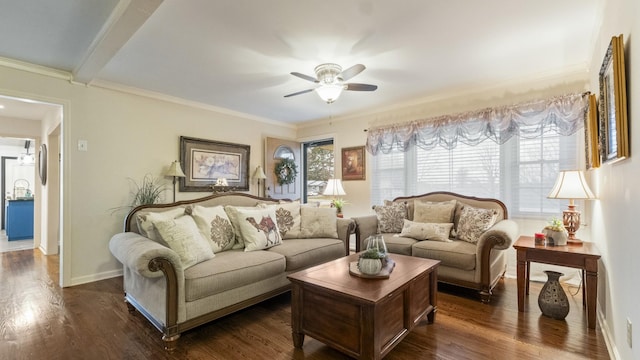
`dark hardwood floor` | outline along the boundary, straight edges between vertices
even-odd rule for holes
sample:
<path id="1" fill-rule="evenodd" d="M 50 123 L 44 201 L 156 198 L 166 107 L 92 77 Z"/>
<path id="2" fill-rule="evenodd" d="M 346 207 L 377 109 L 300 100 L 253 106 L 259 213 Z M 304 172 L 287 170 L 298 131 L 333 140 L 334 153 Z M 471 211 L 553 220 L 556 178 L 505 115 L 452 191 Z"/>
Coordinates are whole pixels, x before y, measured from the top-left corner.
<path id="1" fill-rule="evenodd" d="M 291 338 L 290 295 L 286 294 L 183 334 L 174 354 L 165 353 L 159 332 L 138 313 L 129 314 L 123 301 L 121 277 L 63 289 L 58 286 L 58 256 L 44 257 L 37 249 L 0 253 L 0 359 L 296 359 L 348 359 L 344 355 L 307 336 L 302 350 L 294 349 Z M 580 292 L 574 297 L 570 296 L 571 310 L 566 320 L 558 321 L 542 316 L 537 305 L 537 296 L 542 284 L 532 284 L 526 313 L 517 312 L 516 279 L 505 279 L 497 286 L 491 304 L 481 304 L 474 294 L 441 286 L 435 323 L 419 325 L 384 359 L 610 359 L 599 325 L 596 330 L 588 330 Z M 564 287 L 568 292 L 575 293 L 576 289 Z"/>

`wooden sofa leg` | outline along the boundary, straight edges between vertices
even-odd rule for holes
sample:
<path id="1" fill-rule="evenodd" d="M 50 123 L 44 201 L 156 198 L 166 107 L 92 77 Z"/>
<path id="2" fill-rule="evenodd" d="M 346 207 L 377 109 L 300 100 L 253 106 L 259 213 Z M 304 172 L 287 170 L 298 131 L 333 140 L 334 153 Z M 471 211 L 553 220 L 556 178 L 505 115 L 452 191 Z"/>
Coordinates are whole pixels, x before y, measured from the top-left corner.
<path id="1" fill-rule="evenodd" d="M 179 339 L 181 334 L 177 334 L 171 336 L 163 335 L 162 339 L 164 342 L 164 349 L 168 352 L 173 352 L 176 348 L 178 339 Z"/>
<path id="2" fill-rule="evenodd" d="M 481 300 L 482 303 L 487 304 L 490 302 L 491 295 L 492 295 L 490 290 L 481 290 L 479 293 Z"/>

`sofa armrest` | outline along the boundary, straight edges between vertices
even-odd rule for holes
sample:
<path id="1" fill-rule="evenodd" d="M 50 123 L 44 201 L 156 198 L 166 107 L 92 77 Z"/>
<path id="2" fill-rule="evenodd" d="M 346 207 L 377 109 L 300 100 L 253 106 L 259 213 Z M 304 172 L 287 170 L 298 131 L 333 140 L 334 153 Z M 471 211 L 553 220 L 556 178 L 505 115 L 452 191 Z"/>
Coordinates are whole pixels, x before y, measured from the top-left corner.
<path id="1" fill-rule="evenodd" d="M 512 220 L 505 219 L 500 221 L 495 224 L 488 230 L 482 234 L 478 241 L 478 248 L 480 249 L 486 246 L 489 246 L 494 249 L 499 250 L 504 250 L 510 248 L 512 244 L 518 235 L 518 226 L 516 222 Z"/>
<path id="2" fill-rule="evenodd" d="M 356 225 L 356 252 L 360 251 L 364 248 L 364 244 L 362 242 L 370 236 L 378 234 L 378 220 L 376 215 L 367 215 L 369 216 L 355 217 L 353 219 Z"/>
<path id="3" fill-rule="evenodd" d="M 476 255 L 477 263 L 476 275 L 482 286 L 481 296 L 483 297 L 483 302 L 487 301 L 491 294 L 492 281 L 497 274 L 491 274 L 492 262 L 492 251 L 496 250 L 501 252 L 509 248 L 518 234 L 518 226 L 514 221 L 505 219 L 500 221 L 480 236 L 477 245 Z M 504 273 L 504 268 L 500 270 Z"/>
<path id="4" fill-rule="evenodd" d="M 349 255 L 349 247 L 350 237 L 355 231 L 355 222 L 351 219 L 337 218 L 337 228 L 338 238 L 345 243 L 345 255 Z"/>
<path id="5" fill-rule="evenodd" d="M 163 274 L 154 263 L 160 259 L 165 259 L 171 263 L 177 276 L 183 276 L 183 269 L 179 255 L 169 248 L 164 246 L 134 232 L 125 232 L 114 235 L 109 242 L 109 248 L 113 255 L 126 267 L 131 269 L 142 276 L 152 278 L 164 276 Z"/>

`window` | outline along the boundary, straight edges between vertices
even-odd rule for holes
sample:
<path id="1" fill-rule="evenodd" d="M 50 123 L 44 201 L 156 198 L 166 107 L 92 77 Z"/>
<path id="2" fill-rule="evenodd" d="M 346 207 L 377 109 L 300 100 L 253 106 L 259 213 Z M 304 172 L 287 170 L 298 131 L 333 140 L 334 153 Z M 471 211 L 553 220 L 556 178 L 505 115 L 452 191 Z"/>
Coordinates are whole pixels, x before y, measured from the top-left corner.
<path id="1" fill-rule="evenodd" d="M 380 153 L 373 157 L 372 202 L 378 204 L 396 197 L 420 194 L 435 191 L 449 191 L 470 196 L 496 198 L 502 200 L 507 206 L 511 217 L 545 217 L 556 216 L 566 206 L 566 202 L 545 198 L 554 184 L 559 169 L 577 169 L 577 134 L 566 136 L 559 136 L 552 127 L 541 129 L 535 138 L 514 137 L 502 145 L 486 140 L 474 146 L 459 143 L 454 149 L 448 150 L 438 146 L 430 150 L 424 150 L 413 145 L 407 153 L 396 151 L 386 154 Z"/>
<path id="2" fill-rule="evenodd" d="M 305 163 L 304 180 L 303 197 L 305 203 L 311 200 L 318 199 L 322 199 L 322 195 L 328 179 L 334 178 L 334 152 L 333 139 L 325 140 L 303 143 L 304 165 Z"/>

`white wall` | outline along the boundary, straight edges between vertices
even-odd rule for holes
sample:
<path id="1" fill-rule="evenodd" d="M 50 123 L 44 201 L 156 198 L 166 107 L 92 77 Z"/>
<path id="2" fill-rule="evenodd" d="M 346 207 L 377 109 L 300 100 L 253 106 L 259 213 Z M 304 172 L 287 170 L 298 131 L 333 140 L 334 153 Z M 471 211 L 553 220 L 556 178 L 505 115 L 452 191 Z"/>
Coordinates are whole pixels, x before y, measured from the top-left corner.
<path id="1" fill-rule="evenodd" d="M 122 230 L 124 213 L 112 214 L 110 209 L 131 203 L 127 177 L 140 181 L 147 173 L 160 177 L 171 162 L 179 158 L 179 139 L 181 135 L 251 145 L 250 171 L 263 161 L 263 138 L 267 136 L 295 138 L 295 128 L 256 121 L 241 116 L 123 93 L 105 89 L 75 85 L 66 80 L 8 68 L 0 67 L 0 94 L 62 104 L 64 108 L 62 127 L 62 204 L 63 241 L 62 248 L 64 285 L 75 285 L 121 274 L 121 265 L 108 251 L 108 242 L 112 235 Z M 177 200 L 199 197 L 210 193 L 177 193 Z M 77 151 L 77 141 L 88 140 L 88 152 Z M 251 181 L 251 193 L 256 194 L 256 184 Z M 165 178 L 169 190 L 172 179 Z M 167 200 L 171 200 L 171 192 L 165 194 Z"/>
<path id="2" fill-rule="evenodd" d="M 620 359 L 640 359 L 640 339 L 638 328 L 633 336 L 633 349 L 627 345 L 626 323 L 628 318 L 637 329 L 640 324 L 640 282 L 637 277 L 640 272 L 640 262 L 638 258 L 640 251 L 640 243 L 635 226 L 640 212 L 640 189 L 637 184 L 637 180 L 640 176 L 640 156 L 638 144 L 635 140 L 640 139 L 640 127 L 636 124 L 640 116 L 640 106 L 638 102 L 640 94 L 640 3 L 636 0 L 609 0 L 604 3 L 602 26 L 598 34 L 591 65 L 591 79 L 590 88 L 596 93 L 598 89 L 598 73 L 611 38 L 620 34 L 624 35 L 627 89 L 628 117 L 630 128 L 631 158 L 618 163 L 602 165 L 599 169 L 590 172 L 592 188 L 600 200 L 591 203 L 592 239 L 597 245 L 602 255 L 600 266 L 598 297 L 599 305 L 598 309 L 602 316 L 601 323 L 606 329 L 616 357 Z"/>

